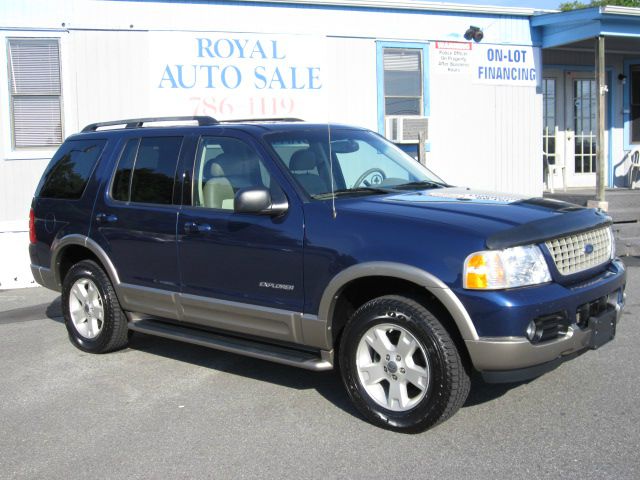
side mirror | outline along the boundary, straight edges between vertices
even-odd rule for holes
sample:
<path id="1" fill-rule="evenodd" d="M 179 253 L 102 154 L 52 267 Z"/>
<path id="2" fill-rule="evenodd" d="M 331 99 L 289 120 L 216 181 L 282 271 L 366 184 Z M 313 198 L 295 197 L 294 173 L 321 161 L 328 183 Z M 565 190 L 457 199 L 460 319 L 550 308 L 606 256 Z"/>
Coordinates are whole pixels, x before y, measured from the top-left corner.
<path id="1" fill-rule="evenodd" d="M 249 187 L 238 190 L 234 198 L 234 211 L 238 213 L 246 213 L 276 216 L 280 215 L 286 212 L 288 208 L 288 203 L 285 197 L 281 202 L 274 204 L 270 193 L 268 189 L 263 187 Z"/>

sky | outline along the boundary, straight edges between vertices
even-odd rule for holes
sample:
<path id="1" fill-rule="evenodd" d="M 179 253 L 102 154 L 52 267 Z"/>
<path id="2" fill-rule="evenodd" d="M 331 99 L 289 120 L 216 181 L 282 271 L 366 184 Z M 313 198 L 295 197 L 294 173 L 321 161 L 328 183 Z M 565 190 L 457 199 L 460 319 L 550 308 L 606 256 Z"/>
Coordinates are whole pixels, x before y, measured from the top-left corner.
<path id="1" fill-rule="evenodd" d="M 489 5 L 499 6 L 518 7 L 527 7 L 545 9 L 557 9 L 560 3 L 566 0 L 510 0 L 512 1 L 504 0 L 460 0 L 450 1 L 444 0 L 444 3 L 457 3 L 466 4 Z"/>

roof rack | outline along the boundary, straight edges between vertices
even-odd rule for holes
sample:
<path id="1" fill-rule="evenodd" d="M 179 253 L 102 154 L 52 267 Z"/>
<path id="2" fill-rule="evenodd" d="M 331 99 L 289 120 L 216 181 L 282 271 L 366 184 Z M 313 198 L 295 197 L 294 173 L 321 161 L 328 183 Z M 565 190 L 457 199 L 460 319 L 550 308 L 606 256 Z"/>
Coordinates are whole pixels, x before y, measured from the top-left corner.
<path id="1" fill-rule="evenodd" d="M 246 122 L 246 123 L 269 122 L 304 122 L 304 120 L 299 118 L 291 117 L 275 117 L 271 118 L 252 118 L 238 119 L 224 120 L 220 120 L 219 123 L 241 123 Z"/>
<path id="2" fill-rule="evenodd" d="M 125 128 L 141 128 L 145 123 L 174 121 L 197 121 L 199 126 L 208 126 L 220 123 L 219 121 L 212 117 L 208 116 L 173 116 L 171 117 L 155 117 L 132 119 L 128 119 L 93 123 L 86 126 L 82 129 L 82 132 L 90 132 L 95 131 L 99 128 L 104 127 L 121 125 L 125 125 Z"/>

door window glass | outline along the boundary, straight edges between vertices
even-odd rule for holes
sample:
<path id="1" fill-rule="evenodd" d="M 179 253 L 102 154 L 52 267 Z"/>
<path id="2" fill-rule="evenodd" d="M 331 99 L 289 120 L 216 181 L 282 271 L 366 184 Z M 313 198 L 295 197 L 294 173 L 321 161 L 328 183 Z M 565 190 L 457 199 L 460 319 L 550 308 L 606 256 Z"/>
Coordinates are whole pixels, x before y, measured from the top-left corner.
<path id="1" fill-rule="evenodd" d="M 227 210 L 233 210 L 235 194 L 242 188 L 257 187 L 271 188 L 271 177 L 255 150 L 242 140 L 228 137 L 202 137 L 199 144 L 195 162 L 193 202 L 194 206 Z"/>
<path id="2" fill-rule="evenodd" d="M 543 151 L 545 166 L 556 164 L 556 128 L 557 124 L 556 115 L 556 80 L 553 78 L 545 78 L 542 83 L 543 89 Z"/>
<path id="3" fill-rule="evenodd" d="M 595 173 L 596 157 L 596 109 L 595 80 L 589 79 L 579 79 L 574 81 L 574 129 L 575 133 L 574 137 L 575 147 L 575 173 Z"/>
<path id="4" fill-rule="evenodd" d="M 113 198 L 117 200 L 143 203 L 162 204 L 171 204 L 173 197 L 174 178 L 182 142 L 182 137 L 148 137 L 140 139 L 132 139 L 125 145 L 115 174 L 112 191 Z"/>
<path id="5" fill-rule="evenodd" d="M 129 201 L 130 195 L 130 181 L 136 154 L 140 140 L 138 139 L 130 139 L 127 143 L 121 155 L 113 182 L 112 193 L 112 197 L 116 200 L 125 201 Z"/>

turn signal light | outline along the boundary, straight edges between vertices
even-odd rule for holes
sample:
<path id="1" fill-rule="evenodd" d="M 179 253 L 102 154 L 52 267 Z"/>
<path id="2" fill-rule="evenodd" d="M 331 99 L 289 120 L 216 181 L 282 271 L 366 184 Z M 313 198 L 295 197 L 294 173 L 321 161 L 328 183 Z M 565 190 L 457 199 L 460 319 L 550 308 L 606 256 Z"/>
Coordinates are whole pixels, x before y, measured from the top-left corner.
<path id="1" fill-rule="evenodd" d="M 477 254 L 470 257 L 467 262 L 466 283 L 467 288 L 478 289 L 485 289 L 488 287 L 487 266 L 484 254 Z"/>

